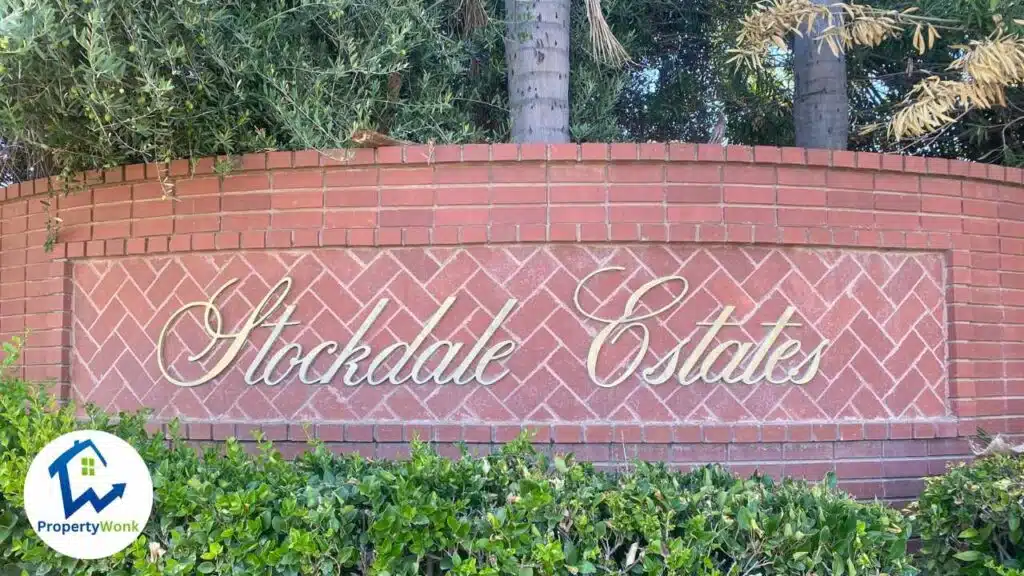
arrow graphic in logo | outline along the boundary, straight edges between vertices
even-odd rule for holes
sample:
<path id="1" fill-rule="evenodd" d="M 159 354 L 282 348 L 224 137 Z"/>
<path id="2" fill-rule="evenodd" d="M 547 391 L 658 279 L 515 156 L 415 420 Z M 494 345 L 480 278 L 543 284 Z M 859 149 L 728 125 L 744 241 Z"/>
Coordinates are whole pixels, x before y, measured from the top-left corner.
<path id="1" fill-rule="evenodd" d="M 73 458 L 83 451 L 91 449 L 106 467 L 107 463 L 100 452 L 91 440 L 81 441 L 76 440 L 73 446 L 62 454 L 48 468 L 50 477 L 58 476 L 59 480 L 65 517 L 66 520 L 87 504 L 91 504 L 95 511 L 99 513 L 116 500 L 124 495 L 126 483 L 114 483 L 110 491 L 101 498 L 92 487 L 76 498 L 72 497 L 69 472 L 68 467 Z"/>
<path id="2" fill-rule="evenodd" d="M 123 496 L 126 484 L 122 483 L 113 484 L 111 489 L 107 494 L 102 497 L 98 496 L 94 489 L 90 488 L 77 498 L 72 500 L 70 498 L 70 487 L 65 490 L 66 477 L 62 476 L 61 481 L 63 504 L 65 511 L 65 519 L 67 519 L 85 505 L 91 503 L 95 511 L 99 513 L 115 500 Z"/>

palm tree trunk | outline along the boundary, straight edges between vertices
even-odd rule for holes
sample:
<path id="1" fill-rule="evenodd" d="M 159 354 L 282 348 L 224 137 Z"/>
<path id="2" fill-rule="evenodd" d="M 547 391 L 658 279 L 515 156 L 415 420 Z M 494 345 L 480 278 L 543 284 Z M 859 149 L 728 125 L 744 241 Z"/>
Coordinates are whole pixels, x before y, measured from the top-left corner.
<path id="1" fill-rule="evenodd" d="M 505 40 L 510 104 L 512 142 L 529 142 L 560 143 L 569 141 L 569 82 L 570 0 L 505 0 L 508 23 L 508 34 Z"/>
<path id="2" fill-rule="evenodd" d="M 800 30 L 804 34 L 793 39 L 794 100 L 793 105 L 795 128 L 795 144 L 799 147 L 846 150 L 848 143 L 849 121 L 846 62 L 844 54 L 835 56 L 827 44 L 819 44 L 817 38 L 828 25 L 823 19 L 817 19 L 813 30 Z M 837 0 L 812 0 L 815 4 L 833 6 L 832 11 L 838 18 L 839 12 L 834 6 Z"/>

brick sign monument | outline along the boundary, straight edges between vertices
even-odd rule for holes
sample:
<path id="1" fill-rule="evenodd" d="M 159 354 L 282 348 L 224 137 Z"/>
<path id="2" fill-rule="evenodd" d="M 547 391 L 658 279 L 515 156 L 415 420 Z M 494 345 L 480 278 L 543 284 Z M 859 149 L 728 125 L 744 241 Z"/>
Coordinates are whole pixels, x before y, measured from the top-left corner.
<path id="1" fill-rule="evenodd" d="M 832 470 L 854 494 L 899 499 L 915 495 L 923 477 L 968 454 L 964 439 L 980 426 L 990 432 L 1024 434 L 1024 176 L 1020 170 L 943 160 L 815 150 L 648 144 L 384 148 L 375 151 L 274 153 L 243 156 L 229 175 L 213 175 L 213 160 L 132 166 L 81 176 L 78 190 L 48 205 L 44 180 L 0 190 L 0 331 L 5 338 L 30 330 L 22 371 L 27 378 L 58 380 L 65 395 L 114 411 L 152 408 L 155 427 L 178 417 L 193 441 L 214 441 L 259 430 L 291 452 L 312 434 L 335 448 L 379 456 L 400 456 L 415 435 L 453 453 L 456 441 L 484 451 L 530 428 L 536 442 L 611 466 L 632 458 L 664 460 L 679 466 L 722 460 L 738 470 L 818 478 Z M 53 252 L 43 250 L 50 214 L 63 222 Z"/>

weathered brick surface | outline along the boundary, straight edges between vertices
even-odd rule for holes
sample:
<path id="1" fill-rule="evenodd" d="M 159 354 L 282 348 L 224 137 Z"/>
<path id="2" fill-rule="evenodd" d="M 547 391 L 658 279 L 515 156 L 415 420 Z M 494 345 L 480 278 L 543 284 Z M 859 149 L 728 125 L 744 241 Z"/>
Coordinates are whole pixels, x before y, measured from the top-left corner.
<path id="1" fill-rule="evenodd" d="M 114 411 L 158 406 L 157 417 L 192 420 L 362 422 L 604 422 L 667 423 L 903 420 L 948 417 L 942 256 L 928 253 L 719 246 L 629 245 L 505 245 L 462 248 L 378 248 L 212 254 L 83 260 L 75 263 L 72 341 L 72 387 L 77 397 Z M 420 350 L 441 339 L 464 343 L 460 361 L 508 299 L 519 303 L 492 341 L 511 339 L 518 348 L 503 365 L 511 372 L 495 384 L 343 386 L 340 376 L 332 385 L 305 385 L 296 380 L 297 367 L 289 367 L 285 382 L 274 387 L 247 385 L 243 375 L 272 330 L 255 331 L 227 374 L 197 388 L 180 388 L 160 377 L 156 352 L 160 332 L 173 312 L 188 303 L 207 300 L 226 282 L 239 279 L 216 303 L 223 312 L 219 331 L 234 334 L 273 284 L 288 276 L 296 281 L 284 304 L 297 306 L 291 319 L 301 324 L 284 330 L 271 353 L 293 341 L 307 350 L 328 339 L 344 345 L 382 298 L 390 302 L 366 337 L 374 354 L 396 341 L 410 342 L 448 296 L 457 300 Z M 819 376 L 807 384 L 644 384 L 638 374 L 613 388 L 597 387 L 584 369 L 588 351 L 600 325 L 583 317 L 574 307 L 574 290 L 585 275 L 608 265 L 624 268 L 588 282 L 581 301 L 586 312 L 608 319 L 621 315 L 633 290 L 656 277 L 678 275 L 688 280 L 683 301 L 649 321 L 651 346 L 641 368 L 653 365 L 683 339 L 696 344 L 725 305 L 736 307 L 730 319 L 741 325 L 721 329 L 712 346 L 727 340 L 757 343 L 788 306 L 797 308 L 782 341 L 793 337 L 808 352 L 825 338 L 833 342 L 823 357 Z M 199 310 L 169 331 L 164 354 L 175 377 L 192 381 L 212 368 L 231 344 L 222 340 L 197 363 L 188 360 L 208 347 Z M 602 350 L 599 378 L 625 371 L 641 341 L 633 331 Z M 679 282 L 647 297 L 645 303 L 657 308 L 683 289 Z M 335 357 L 325 352 L 309 374 L 319 376 L 329 368 Z M 719 372 L 729 359 L 728 353 L 713 367 Z M 795 369 L 802 356 L 780 366 Z"/>
<path id="2" fill-rule="evenodd" d="M 644 250 L 663 251 L 690 278 L 683 254 L 706 254 L 744 292 L 750 283 L 723 254 L 742 254 L 756 270 L 785 270 L 800 278 L 804 273 L 794 254 L 811 254 L 832 271 L 857 254 L 881 258 L 895 278 L 894 258 L 928 269 L 942 263 L 934 291 L 888 289 L 859 263 L 860 279 L 845 287 L 856 304 L 838 304 L 821 284 L 804 277 L 814 298 L 793 303 L 804 314 L 857 310 L 849 361 L 802 405 L 825 413 L 816 420 L 784 419 L 755 411 L 753 397 L 718 385 L 694 393 L 691 413 L 669 405 L 679 390 L 652 391 L 661 415 L 639 413 L 623 398 L 610 404 L 627 419 L 595 414 L 578 422 L 555 413 L 548 396 L 537 404 L 551 415 L 544 441 L 575 447 L 581 438 L 594 460 L 619 459 L 615 442 L 665 445 L 669 459 L 699 446 L 700 458 L 735 459 L 744 467 L 760 462 L 779 471 L 775 453 L 739 446 L 757 442 L 783 443 L 783 472 L 788 447 L 808 443 L 832 444 L 832 454 L 806 460 L 808 474 L 827 464 L 859 487 L 880 487 L 890 497 L 915 491 L 920 482 L 904 474 L 935 473 L 949 453 L 921 456 L 921 448 L 971 435 L 978 429 L 1020 435 L 1024 427 L 1024 171 L 949 160 L 818 150 L 673 144 L 484 146 L 395 148 L 319 154 L 308 151 L 245 155 L 235 173 L 218 178 L 212 159 L 202 159 L 190 175 L 188 163 L 134 165 L 85 175 L 78 180 L 83 189 L 44 205 L 51 182 L 39 179 L 0 189 L 0 338 L 31 331 L 20 372 L 24 377 L 59 381 L 69 396 L 87 348 L 78 337 L 87 314 L 78 315 L 78 301 L 98 298 L 83 282 L 88 270 L 111 279 L 134 262 L 148 267 L 206 257 L 248 260 L 285 258 L 288 252 L 314 258 L 359 247 L 391 260 L 403 251 L 426 256 L 442 248 L 458 255 L 482 249 L 502 256 L 532 250 L 565 267 L 558 250 L 599 251 L 611 244 L 638 263 Z M 457 418 L 430 413 L 429 430 L 450 443 L 456 436 L 486 446 L 512 438 L 520 417 L 491 422 L 462 407 Z M 348 424 L 324 423 L 330 441 L 365 450 L 401 451 L 401 439 L 369 422 Z M 940 327 L 915 324 L 899 341 L 915 360 L 901 376 L 892 348 L 886 356 L 868 324 L 892 341 L 924 307 Z M 118 389 L 106 403 L 144 401 L 144 384 L 121 385 L 123 366 L 115 366 L 115 377 L 93 375 L 93 387 Z M 130 290 L 115 290 L 112 310 L 145 315 L 151 287 L 138 286 L 140 295 L 130 303 Z M 61 218 L 62 229 L 52 252 L 44 252 L 48 212 Z M 226 432 L 228 412 L 205 409 L 211 437 Z M 904 447 L 907 456 L 871 453 L 864 441 Z M 868 391 L 878 400 L 880 420 L 871 420 L 861 400 Z M 90 339 L 126 338 L 118 324 L 108 334 L 88 332 Z M 766 266 L 758 254 L 789 262 L 782 268 Z M 551 396 L 567 388 L 565 375 L 556 375 Z M 924 360 L 926 349 L 942 369 L 937 377 Z M 577 356 L 578 349 L 555 342 L 554 351 Z M 488 274 L 491 264 L 478 262 L 476 274 Z M 883 294 L 869 305 L 869 285 Z M 585 407 L 593 392 L 573 396 Z M 636 384 L 615 391 L 644 394 Z M 646 457 L 661 457 L 662 449 L 644 449 Z M 477 398 L 474 392 L 459 400 L 460 408 Z M 491 278 L 499 293 L 512 285 Z M 868 351 L 881 370 L 874 379 Z M 152 338 L 149 327 L 141 326 L 139 338 Z M 396 426 L 394 413 L 378 425 Z M 147 358 L 138 358 L 139 370 L 147 371 Z M 551 319 L 537 324 L 551 333 Z M 158 411 L 178 404 L 156 402 Z M 209 285 L 188 277 L 202 291 Z M 911 399 L 915 378 L 921 392 Z"/>

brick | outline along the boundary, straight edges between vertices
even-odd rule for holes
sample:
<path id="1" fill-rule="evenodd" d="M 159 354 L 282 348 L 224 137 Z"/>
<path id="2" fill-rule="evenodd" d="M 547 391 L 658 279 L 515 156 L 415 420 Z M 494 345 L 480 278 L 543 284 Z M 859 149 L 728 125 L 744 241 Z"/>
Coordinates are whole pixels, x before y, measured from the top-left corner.
<path id="1" fill-rule="evenodd" d="M 696 144 L 692 144 L 677 142 L 673 142 L 669 144 L 669 159 L 674 162 L 677 161 L 691 161 L 696 160 L 697 148 Z"/>
<path id="2" fill-rule="evenodd" d="M 831 164 L 831 151 L 823 149 L 807 149 L 807 164 L 811 165 L 830 166 Z"/>
<path id="3" fill-rule="evenodd" d="M 237 212 L 246 211 L 269 210 L 271 207 L 271 194 L 267 193 L 258 193 L 254 194 L 238 194 L 226 195 L 221 198 L 221 209 L 225 212 Z"/>
<path id="4" fill-rule="evenodd" d="M 485 165 L 457 164 L 443 164 L 435 167 L 433 174 L 433 182 L 437 184 L 486 184 L 490 179 L 490 168 Z"/>
<path id="5" fill-rule="evenodd" d="M 545 160 L 547 157 L 547 146 L 542 143 L 525 143 L 519 145 L 520 159 L 525 161 L 528 160 Z"/>
<path id="6" fill-rule="evenodd" d="M 829 188 L 836 189 L 871 190 L 874 188 L 874 178 L 873 173 L 858 171 L 836 170 L 826 170 L 826 183 Z"/>
<path id="7" fill-rule="evenodd" d="M 723 169 L 724 183 L 747 184 L 772 185 L 776 183 L 776 179 L 775 168 L 771 166 L 752 166 L 736 165 L 730 164 Z"/>
<path id="8" fill-rule="evenodd" d="M 775 224 L 775 209 L 764 207 L 748 207 L 726 206 L 724 210 L 724 218 L 725 222 L 729 222 L 759 224 Z"/>
<path id="9" fill-rule="evenodd" d="M 199 195 L 217 195 L 220 191 L 220 179 L 215 177 L 213 178 L 201 178 L 178 180 L 174 182 L 175 194 L 180 197 Z"/>
<path id="10" fill-rule="evenodd" d="M 547 202 L 547 189 L 543 186 L 515 186 L 513 187 L 493 187 L 490 191 L 490 202 L 493 204 L 542 204 Z"/>
<path id="11" fill-rule="evenodd" d="M 93 207 L 93 220 L 97 222 L 121 220 L 125 220 L 131 217 L 131 203 L 121 203 L 119 204 L 110 204 Z"/>
<path id="12" fill-rule="evenodd" d="M 697 144 L 697 160 L 702 161 L 725 161 L 725 147 L 717 144 Z"/>
<path id="13" fill-rule="evenodd" d="M 666 218 L 668 222 L 693 222 L 697 223 L 714 222 L 722 222 L 724 217 L 724 208 L 717 206 L 668 206 L 666 210 Z"/>
<path id="14" fill-rule="evenodd" d="M 548 167 L 548 181 L 552 183 L 587 183 L 606 182 L 607 166 L 603 164 L 591 163 L 584 164 L 553 164 Z"/>
<path id="15" fill-rule="evenodd" d="M 440 208 L 434 212 L 434 226 L 440 226 L 471 225 L 485 225 L 489 223 L 489 209 L 485 207 L 453 207 L 449 208 Z M 373 225 L 372 217 L 367 225 Z M 367 215 L 373 216 L 373 212 L 367 212 Z M 558 220 L 552 219 L 553 222 Z M 552 210 L 556 210 L 553 206 Z"/>
<path id="16" fill-rule="evenodd" d="M 138 201 L 132 204 L 132 218 L 149 218 L 167 216 L 171 216 L 174 211 L 174 206 L 172 202 L 168 200 L 147 200 L 143 201 Z"/>
<path id="17" fill-rule="evenodd" d="M 826 193 L 824 189 L 810 188 L 798 188 L 784 187 L 780 186 L 776 191 L 776 196 L 778 204 L 783 205 L 792 205 L 804 207 L 821 206 L 825 206 L 826 202 Z"/>
<path id="18" fill-rule="evenodd" d="M 665 210 L 660 206 L 614 204 L 608 207 L 609 222 L 661 222 L 665 221 Z"/>
<path id="19" fill-rule="evenodd" d="M 396 227 L 413 226 L 433 226 L 434 210 L 426 208 L 399 208 L 397 209 L 382 209 L 378 212 L 379 226 L 392 226 Z"/>
<path id="20" fill-rule="evenodd" d="M 379 179 L 380 186 L 399 186 L 422 185 L 430 184 L 433 180 L 433 168 L 385 168 L 380 170 Z"/>
<path id="21" fill-rule="evenodd" d="M 920 178 L 909 174 L 896 174 L 880 173 L 875 175 L 875 179 L 874 186 L 876 190 L 881 190 L 893 192 L 919 192 Z"/>
<path id="22" fill-rule="evenodd" d="M 582 426 L 576 425 L 556 425 L 552 427 L 552 436 L 555 442 L 562 443 L 580 443 L 583 441 L 584 431 Z"/>
<path id="23" fill-rule="evenodd" d="M 725 462 L 728 458 L 728 444 L 673 444 L 669 454 L 669 460 L 673 462 L 702 463 Z"/>
<path id="24" fill-rule="evenodd" d="M 909 212 L 916 212 L 921 210 L 921 197 L 915 194 L 890 194 L 880 193 L 874 195 L 874 205 L 877 210 L 883 210 Z"/>
<path id="25" fill-rule="evenodd" d="M 753 150 L 754 154 L 754 160 L 760 163 L 762 162 L 776 164 L 782 162 L 782 153 L 781 148 L 765 146 L 755 146 Z"/>
<path id="26" fill-rule="evenodd" d="M 216 214 L 220 208 L 220 199 L 217 197 L 202 197 L 196 198 L 188 197 L 190 198 L 181 199 L 173 202 L 175 215 L 187 215 Z"/>
<path id="27" fill-rule="evenodd" d="M 609 145 L 598 143 L 584 143 L 580 145 L 580 157 L 583 161 L 594 160 L 607 160 L 609 153 Z"/>
<path id="28" fill-rule="evenodd" d="M 605 187 L 596 185 L 592 186 L 584 185 L 575 186 L 571 185 L 562 185 L 558 186 L 551 186 L 548 191 L 549 199 L 552 204 L 575 203 L 592 203 L 605 202 L 608 198 L 608 194 Z"/>
<path id="29" fill-rule="evenodd" d="M 117 186 L 115 187 L 96 188 L 92 192 L 92 196 L 94 204 L 103 204 L 110 203 L 127 202 L 131 200 L 131 186 Z M 72 206 L 76 205 L 81 206 L 88 202 L 90 196 L 87 190 L 64 197 L 60 197 L 60 201 L 65 199 L 69 200 L 65 202 L 59 202 L 60 207 Z M 69 199 L 77 199 L 78 203 Z M 33 202 L 32 205 L 37 205 L 37 202 Z"/>
<path id="30" fill-rule="evenodd" d="M 698 183 L 719 183 L 723 181 L 722 172 L 722 167 L 718 165 L 696 163 L 698 164 L 689 164 L 669 165 L 666 170 L 666 180 L 670 183 L 681 183 L 685 184 Z"/>
<path id="31" fill-rule="evenodd" d="M 761 462 L 778 461 L 782 459 L 782 444 L 774 443 L 751 443 L 749 444 L 731 444 L 728 448 L 728 458 L 730 462 L 755 461 Z"/>
<path id="32" fill-rule="evenodd" d="M 214 215 L 200 216 L 175 217 L 175 233 L 191 233 L 213 231 L 219 230 L 220 221 L 219 217 Z"/>
<path id="33" fill-rule="evenodd" d="M 270 227 L 271 218 L 269 213 L 256 213 L 254 214 L 227 214 L 222 216 L 221 229 L 225 231 L 262 230 Z"/>
<path id="34" fill-rule="evenodd" d="M 938 196 L 924 196 L 921 200 L 921 210 L 924 212 L 929 212 L 951 214 L 960 214 L 963 210 L 963 204 L 959 198 Z"/>
<path id="35" fill-rule="evenodd" d="M 662 164 L 627 164 L 620 163 L 612 164 L 608 169 L 608 178 L 610 182 L 627 183 L 660 183 L 664 181 L 665 177 L 665 172 Z"/>
<path id="36" fill-rule="evenodd" d="M 271 228 L 278 229 L 297 229 L 320 228 L 323 224 L 323 213 L 316 211 L 304 211 L 298 212 L 274 213 L 271 218 Z"/>
<path id="37" fill-rule="evenodd" d="M 130 236 L 132 226 L 130 222 L 119 222 L 113 223 L 94 224 L 92 228 L 92 236 L 94 240 L 100 240 L 116 238 L 122 238 Z"/>
<path id="38" fill-rule="evenodd" d="M 771 187 L 737 186 L 728 185 L 724 187 L 724 201 L 728 203 L 751 204 L 773 204 L 776 202 L 775 189 Z"/>
<path id="39" fill-rule="evenodd" d="M 547 150 L 548 159 L 552 161 L 561 160 L 576 161 L 580 159 L 580 147 L 576 144 L 553 144 L 548 146 L 548 152 Z"/>
<path id="40" fill-rule="evenodd" d="M 826 226 L 828 213 L 825 209 L 808 209 L 786 208 L 784 209 L 779 209 L 777 214 L 778 224 L 782 226 Z"/>
<path id="41" fill-rule="evenodd" d="M 594 206 L 581 205 L 577 206 L 552 206 L 550 210 L 549 222 L 556 223 L 606 222 L 607 218 L 607 208 L 604 206 Z M 482 221 L 475 223 L 487 223 L 487 212 L 484 208 Z"/>
<path id="42" fill-rule="evenodd" d="M 639 160 L 666 160 L 667 158 L 668 145 L 660 143 L 641 143 L 639 146 Z"/>
<path id="43" fill-rule="evenodd" d="M 544 223 L 547 219 L 546 208 L 541 206 L 534 207 L 516 206 L 514 207 L 510 206 L 506 207 L 491 207 L 490 219 L 493 224 L 525 224 Z"/>
<path id="44" fill-rule="evenodd" d="M 512 165 L 491 165 L 490 170 L 490 182 L 495 183 L 541 183 L 546 181 L 547 177 L 547 172 L 545 164 L 535 164 L 523 163 Z"/>
<path id="45" fill-rule="evenodd" d="M 271 208 L 277 210 L 290 210 L 308 208 L 318 208 L 324 206 L 324 194 L 320 191 L 301 192 L 277 192 L 270 195 L 271 203 Z"/>

